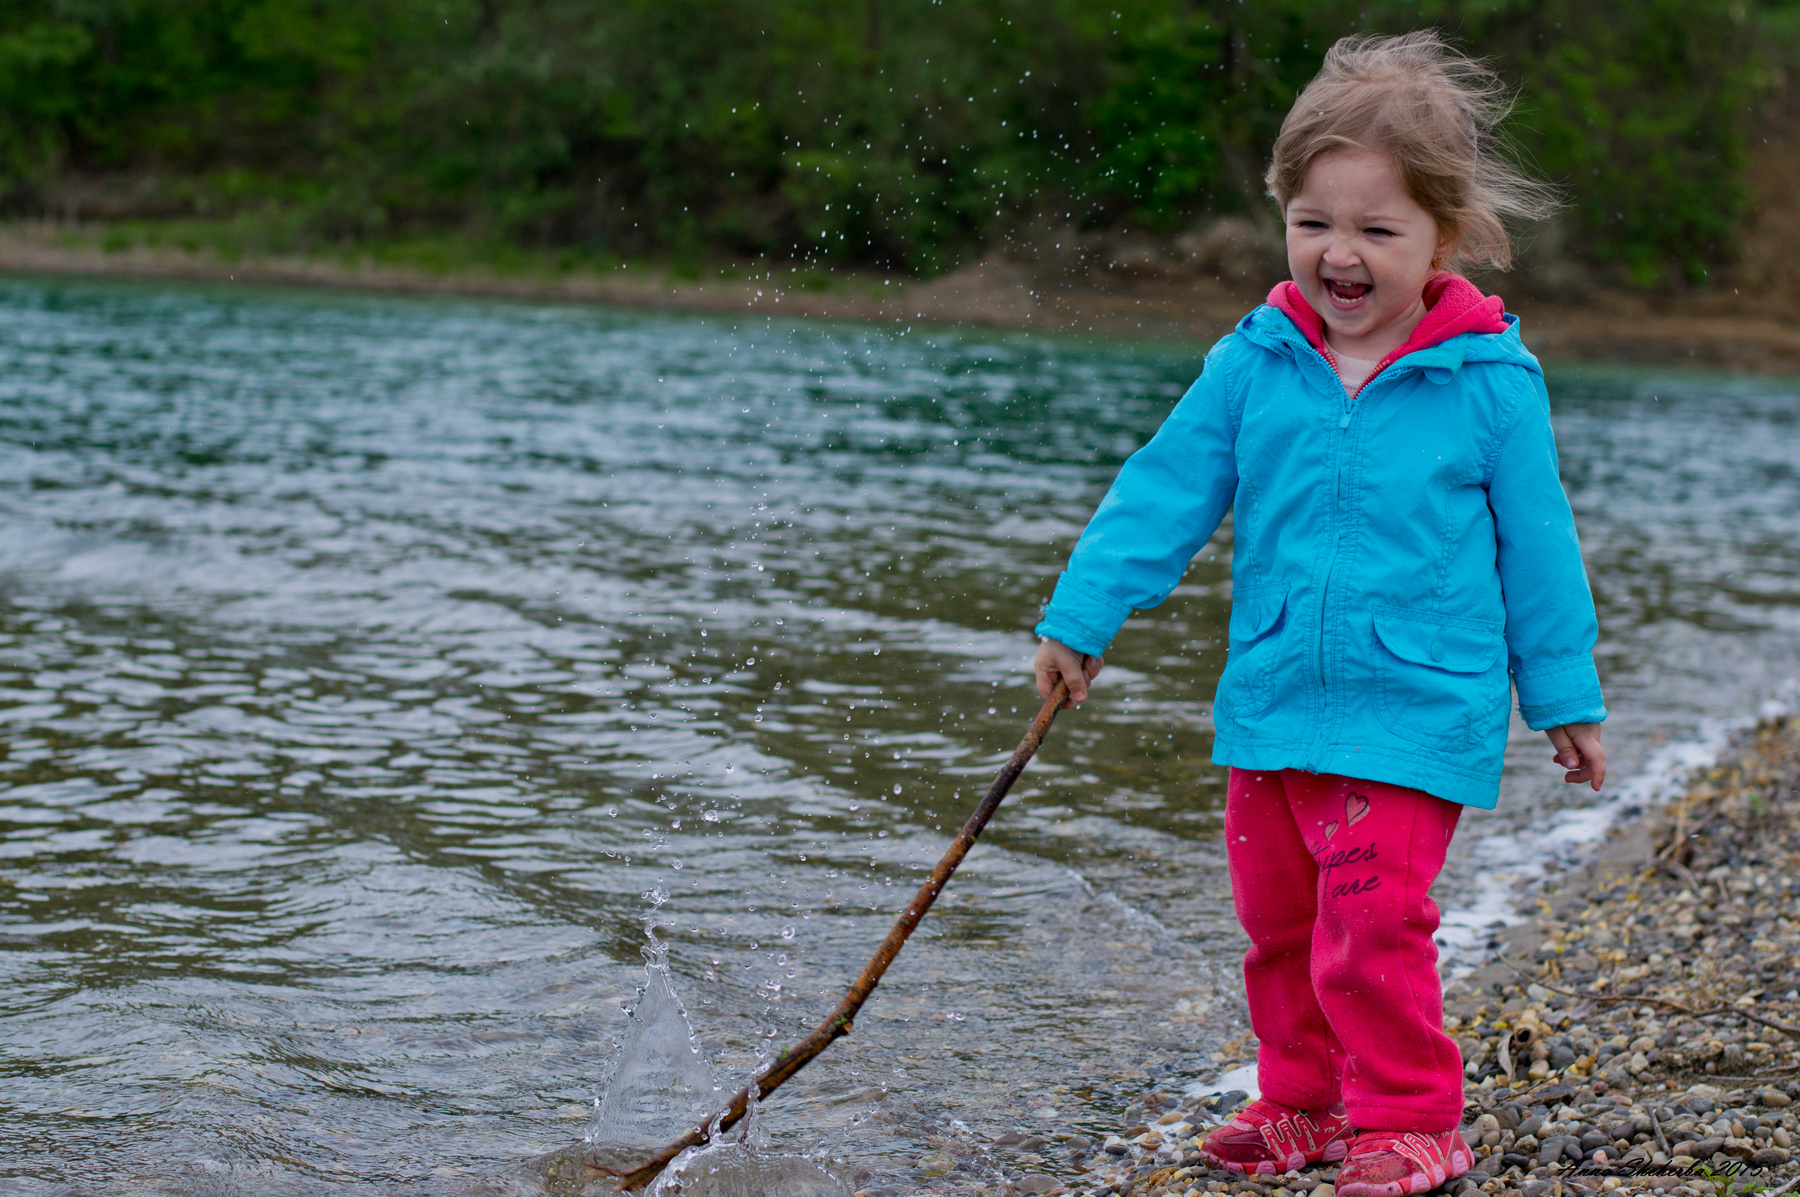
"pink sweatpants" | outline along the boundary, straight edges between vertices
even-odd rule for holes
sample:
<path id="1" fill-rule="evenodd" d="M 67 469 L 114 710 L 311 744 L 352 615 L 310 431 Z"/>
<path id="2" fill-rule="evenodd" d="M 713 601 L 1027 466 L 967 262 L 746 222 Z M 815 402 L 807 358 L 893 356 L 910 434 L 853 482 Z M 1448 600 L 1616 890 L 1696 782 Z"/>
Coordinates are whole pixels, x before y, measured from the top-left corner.
<path id="1" fill-rule="evenodd" d="M 1319 1109 L 1344 1101 L 1351 1124 L 1359 1129 L 1428 1132 L 1455 1129 L 1464 1107 L 1459 1049 L 1442 1031 L 1442 998 L 1434 939 L 1440 912 L 1427 893 L 1443 865 L 1462 806 L 1409 788 L 1295 770 L 1260 772 L 1231 769 L 1224 825 L 1236 913 L 1252 944 L 1243 964 L 1252 1028 L 1259 1039 L 1259 1084 L 1263 1095 L 1296 1108 Z"/>

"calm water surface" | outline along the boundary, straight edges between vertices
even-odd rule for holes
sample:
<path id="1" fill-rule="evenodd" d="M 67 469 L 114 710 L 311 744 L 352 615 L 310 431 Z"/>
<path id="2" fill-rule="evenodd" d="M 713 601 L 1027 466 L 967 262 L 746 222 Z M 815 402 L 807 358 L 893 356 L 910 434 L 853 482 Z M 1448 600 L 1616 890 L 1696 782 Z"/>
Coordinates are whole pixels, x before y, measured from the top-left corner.
<path id="1" fill-rule="evenodd" d="M 667 945 L 675 985 L 714 1068 L 734 1086 L 835 1002 L 1035 709 L 1028 628 L 1073 538 L 1123 457 L 1147 438 L 1199 367 L 1199 350 L 623 312 L 14 280 L 0 282 L 0 1193 L 457 1193 L 532 1186 L 515 1162 L 580 1140 L 643 971 L 646 915 Z M 1217 836 L 1222 777 L 1206 760 L 1229 593 L 1227 529 L 1166 606 L 1133 620 L 1090 706 L 1063 723 L 848 1038 L 766 1108 L 760 1129 L 777 1145 L 835 1156 L 863 1187 L 971 1193 L 986 1165 L 928 1179 L 920 1160 L 1018 1125 L 1111 1128 L 1129 1096 L 1214 1073 L 1244 1029 L 1230 980 L 1238 950 Z M 1800 383 L 1592 369 L 1552 376 L 1559 436 L 1601 609 L 1615 751 L 1628 771 L 1658 740 L 1746 714 L 1800 670 Z M 1482 839 L 1539 825 L 1564 802 L 1538 738 L 1519 730 L 1501 812 L 1470 819 L 1439 897 L 1452 906 L 1472 883 Z"/>

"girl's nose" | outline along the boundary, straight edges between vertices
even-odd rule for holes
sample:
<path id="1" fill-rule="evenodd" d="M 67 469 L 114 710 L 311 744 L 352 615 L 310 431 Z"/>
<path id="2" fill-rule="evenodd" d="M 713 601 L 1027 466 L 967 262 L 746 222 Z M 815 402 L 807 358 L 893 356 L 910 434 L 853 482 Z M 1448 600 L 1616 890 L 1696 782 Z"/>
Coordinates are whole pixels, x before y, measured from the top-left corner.
<path id="1" fill-rule="evenodd" d="M 1324 256 L 1326 263 L 1334 267 L 1348 268 L 1359 264 L 1360 258 L 1345 239 L 1334 239 L 1329 245 Z"/>

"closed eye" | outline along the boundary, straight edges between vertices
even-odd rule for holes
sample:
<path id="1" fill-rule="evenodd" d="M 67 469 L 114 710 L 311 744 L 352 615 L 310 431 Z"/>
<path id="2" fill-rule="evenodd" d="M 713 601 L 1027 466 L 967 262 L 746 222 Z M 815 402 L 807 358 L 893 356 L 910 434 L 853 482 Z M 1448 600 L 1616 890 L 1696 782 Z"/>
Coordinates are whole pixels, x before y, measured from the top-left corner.
<path id="1" fill-rule="evenodd" d="M 1317 220 L 1301 220 L 1296 222 L 1296 227 L 1315 230 L 1327 228 L 1325 222 Z"/>
<path id="2" fill-rule="evenodd" d="M 1394 230 L 1379 226 L 1375 226 L 1363 230 L 1369 235 L 1381 237 L 1389 237 L 1397 235 Z"/>

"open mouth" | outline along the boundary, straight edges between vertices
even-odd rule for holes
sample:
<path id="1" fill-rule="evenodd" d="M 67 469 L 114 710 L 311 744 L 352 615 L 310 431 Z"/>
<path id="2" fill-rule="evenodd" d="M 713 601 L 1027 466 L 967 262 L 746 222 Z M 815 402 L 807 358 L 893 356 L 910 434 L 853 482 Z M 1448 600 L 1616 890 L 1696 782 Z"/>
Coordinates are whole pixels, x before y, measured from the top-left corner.
<path id="1" fill-rule="evenodd" d="M 1334 301 L 1340 304 L 1352 304 L 1369 294 L 1373 289 L 1373 284 L 1330 279 L 1324 279 L 1326 293 Z"/>

